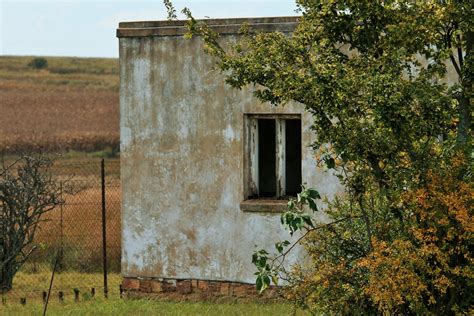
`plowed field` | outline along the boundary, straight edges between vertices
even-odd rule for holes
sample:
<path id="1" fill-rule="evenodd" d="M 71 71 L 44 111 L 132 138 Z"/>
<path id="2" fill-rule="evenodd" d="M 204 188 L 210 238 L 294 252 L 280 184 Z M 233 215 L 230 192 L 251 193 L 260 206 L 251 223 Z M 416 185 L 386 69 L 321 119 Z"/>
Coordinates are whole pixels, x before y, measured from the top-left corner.
<path id="1" fill-rule="evenodd" d="M 27 65 L 35 57 L 18 57 L 0 56 L 0 151 L 7 152 L 41 148 L 47 151 L 65 151 L 69 150 L 92 151 L 118 147 L 119 142 L 118 73 L 118 60 L 114 59 L 45 57 L 49 65 L 43 69 L 35 69 Z"/>

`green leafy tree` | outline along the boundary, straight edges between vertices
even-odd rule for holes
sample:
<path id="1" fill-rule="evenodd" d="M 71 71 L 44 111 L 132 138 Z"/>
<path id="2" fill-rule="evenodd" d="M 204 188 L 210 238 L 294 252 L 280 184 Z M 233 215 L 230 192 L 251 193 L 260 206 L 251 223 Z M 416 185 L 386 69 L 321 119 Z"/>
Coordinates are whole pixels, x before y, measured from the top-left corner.
<path id="1" fill-rule="evenodd" d="M 203 22 L 195 20 L 188 8 L 182 11 L 188 18 L 189 36 L 201 36 L 208 54 L 214 56 L 228 83 L 238 89 L 251 84 L 256 85 L 255 96 L 260 100 L 280 107 L 287 102 L 299 102 L 312 115 L 317 139 L 313 145 L 320 164 L 335 170 L 346 191 L 345 197 L 328 202 L 327 214 L 333 219 L 331 223 L 315 223 L 305 206 L 316 212 L 317 191 L 305 188 L 296 201 L 290 201 L 281 221 L 291 234 L 302 234 L 297 241 L 305 246 L 312 260 L 287 272 L 284 267 L 285 255 L 295 247 L 286 241 L 276 243 L 276 255 L 272 256 L 265 250 L 257 251 L 252 258 L 257 268 L 257 286 L 261 291 L 282 277 L 288 280 L 288 297 L 301 306 L 318 313 L 425 313 L 441 315 L 468 311 L 473 302 L 472 235 L 472 223 L 471 133 L 473 66 L 473 1 L 363 1 L 347 0 L 333 1 L 299 0 L 297 4 L 301 14 L 298 25 L 291 35 L 278 32 L 258 33 L 244 26 L 239 42 L 223 47 L 220 37 Z M 453 67 L 457 78 L 453 85 L 446 84 L 447 66 Z M 177 17 L 172 8 L 170 18 Z"/>

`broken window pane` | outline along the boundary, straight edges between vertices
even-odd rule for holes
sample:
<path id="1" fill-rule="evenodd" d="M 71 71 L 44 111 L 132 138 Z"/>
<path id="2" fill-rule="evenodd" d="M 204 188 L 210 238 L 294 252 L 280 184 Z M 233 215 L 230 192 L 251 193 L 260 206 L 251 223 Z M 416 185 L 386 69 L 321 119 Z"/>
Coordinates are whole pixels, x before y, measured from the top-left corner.
<path id="1" fill-rule="evenodd" d="M 286 162 L 285 160 L 286 176 L 286 196 L 296 196 L 301 190 L 302 177 L 301 170 L 301 120 L 294 119 L 290 119 L 286 121 L 286 129 L 285 133 L 286 143 L 285 154 Z"/>
<path id="2" fill-rule="evenodd" d="M 276 147 L 275 124 L 275 119 L 258 119 L 258 142 L 259 146 L 258 150 L 259 170 L 259 197 L 276 197 Z"/>

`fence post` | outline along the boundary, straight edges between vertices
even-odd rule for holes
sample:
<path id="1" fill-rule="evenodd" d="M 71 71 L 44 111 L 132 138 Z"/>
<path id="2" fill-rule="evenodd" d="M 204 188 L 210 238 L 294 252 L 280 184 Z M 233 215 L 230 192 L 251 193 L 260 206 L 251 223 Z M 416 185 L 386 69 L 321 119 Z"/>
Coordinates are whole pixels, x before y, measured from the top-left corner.
<path id="1" fill-rule="evenodd" d="M 74 295 L 74 300 L 76 303 L 80 301 L 79 300 L 80 293 L 79 289 L 75 288 L 73 289 Z"/>
<path id="2" fill-rule="evenodd" d="M 64 232 L 63 213 L 63 203 L 61 203 L 60 206 L 60 242 L 59 261 L 59 271 L 62 271 L 63 266 L 64 254 Z M 60 188 L 60 199 L 63 200 L 63 183 L 61 180 L 59 184 Z"/>
<path id="3" fill-rule="evenodd" d="M 101 179 L 102 201 L 102 241 L 103 263 L 103 273 L 104 291 L 104 295 L 106 299 L 108 296 L 107 272 L 107 255 L 106 230 L 106 211 L 105 188 L 105 162 L 102 157 L 101 164 Z"/>

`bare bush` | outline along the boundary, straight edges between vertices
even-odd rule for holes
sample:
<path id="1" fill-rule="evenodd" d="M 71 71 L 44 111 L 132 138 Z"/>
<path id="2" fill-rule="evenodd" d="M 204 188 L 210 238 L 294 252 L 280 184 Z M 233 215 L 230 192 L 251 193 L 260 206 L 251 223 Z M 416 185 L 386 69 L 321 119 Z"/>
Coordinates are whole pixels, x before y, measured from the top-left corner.
<path id="1" fill-rule="evenodd" d="M 14 162 L 9 164 L 3 163 L 0 172 L 0 291 L 6 292 L 12 289 L 12 282 L 16 273 L 36 248 L 34 241 L 35 234 L 44 214 L 52 210 L 58 205 L 63 203 L 59 185 L 53 178 L 50 171 L 53 163 L 51 158 L 40 155 L 28 155 L 19 156 Z"/>

